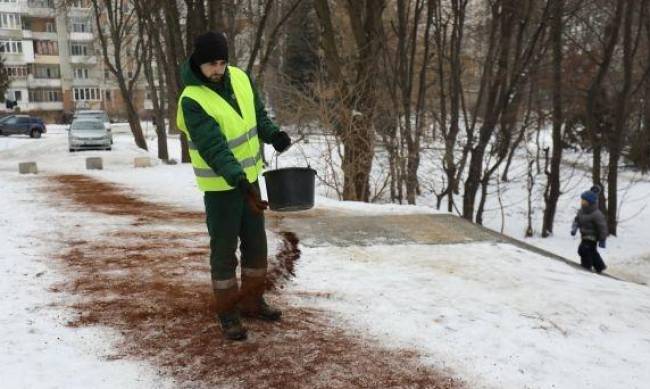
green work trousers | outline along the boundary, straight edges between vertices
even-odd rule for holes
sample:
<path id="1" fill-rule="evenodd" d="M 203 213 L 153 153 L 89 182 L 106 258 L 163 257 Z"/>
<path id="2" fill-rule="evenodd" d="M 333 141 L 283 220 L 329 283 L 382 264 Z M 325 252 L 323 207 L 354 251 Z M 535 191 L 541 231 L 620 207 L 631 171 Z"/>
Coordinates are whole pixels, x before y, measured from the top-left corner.
<path id="1" fill-rule="evenodd" d="M 210 246 L 211 250 L 210 259 L 212 282 L 215 289 L 225 290 L 237 287 L 236 273 L 237 261 L 236 251 L 239 240 L 239 245 L 241 257 L 242 275 L 257 277 L 265 277 L 267 267 L 267 241 L 263 214 L 254 214 L 246 203 L 242 193 L 238 188 L 229 191 L 205 192 L 204 197 L 207 225 L 210 238 Z M 260 189 L 256 181 L 253 185 Z"/>

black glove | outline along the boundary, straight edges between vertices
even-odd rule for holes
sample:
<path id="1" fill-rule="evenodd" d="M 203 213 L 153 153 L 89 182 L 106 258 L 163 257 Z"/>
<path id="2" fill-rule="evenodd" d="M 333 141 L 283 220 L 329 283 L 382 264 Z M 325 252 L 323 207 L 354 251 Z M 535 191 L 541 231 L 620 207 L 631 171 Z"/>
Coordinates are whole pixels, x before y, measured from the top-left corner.
<path id="1" fill-rule="evenodd" d="M 255 186 L 248 182 L 247 178 L 243 177 L 239 182 L 238 186 L 242 193 L 247 204 L 251 210 L 255 214 L 260 214 L 268 208 L 268 202 L 262 200 L 260 194 Z"/>
<path id="2" fill-rule="evenodd" d="M 289 136 L 286 132 L 282 131 L 280 131 L 274 135 L 272 142 L 272 144 L 276 151 L 281 153 L 285 151 L 289 148 L 291 144 L 291 140 Z"/>

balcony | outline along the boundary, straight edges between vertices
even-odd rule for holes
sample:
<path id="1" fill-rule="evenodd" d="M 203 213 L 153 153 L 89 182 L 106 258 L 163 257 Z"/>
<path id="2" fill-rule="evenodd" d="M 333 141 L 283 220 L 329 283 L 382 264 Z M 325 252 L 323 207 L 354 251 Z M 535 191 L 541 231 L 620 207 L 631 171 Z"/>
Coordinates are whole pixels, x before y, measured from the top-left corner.
<path id="1" fill-rule="evenodd" d="M 10 88 L 14 89 L 19 88 L 27 88 L 28 80 L 26 77 L 10 77 Z"/>
<path id="2" fill-rule="evenodd" d="M 21 29 L 0 29 L 0 37 L 3 39 L 18 40 L 22 40 L 24 37 L 24 31 Z"/>
<path id="3" fill-rule="evenodd" d="M 72 55 L 68 58 L 70 58 L 70 63 L 73 64 L 82 64 L 93 65 L 97 64 L 97 56 L 93 55 Z"/>
<path id="4" fill-rule="evenodd" d="M 58 33 L 56 32 L 34 31 L 29 31 L 30 37 L 36 40 L 58 41 Z M 25 33 L 29 32 L 24 30 L 23 32 Z M 27 38 L 27 34 L 24 34 L 26 38 Z"/>
<path id="5" fill-rule="evenodd" d="M 86 42 L 88 41 L 92 41 L 96 38 L 92 32 L 70 32 L 69 35 L 69 40 L 72 41 L 82 41 Z"/>
<path id="6" fill-rule="evenodd" d="M 0 2 L 0 12 L 11 13 L 20 13 L 22 14 L 27 12 L 27 7 L 23 3 L 19 1 L 20 2 L 12 3 Z"/>
<path id="7" fill-rule="evenodd" d="M 63 102 L 30 102 L 27 106 L 27 110 L 33 110 L 54 111 L 58 111 L 63 110 L 64 106 L 63 107 Z"/>
<path id="8" fill-rule="evenodd" d="M 2 57 L 4 58 L 4 66 L 19 65 L 24 65 L 25 63 L 32 62 L 32 58 L 30 58 L 29 53 L 2 53 Z"/>
<path id="9" fill-rule="evenodd" d="M 34 57 L 34 63 L 41 64 L 56 64 L 56 65 L 60 64 L 60 59 L 59 55 L 45 55 L 35 54 Z"/>
<path id="10" fill-rule="evenodd" d="M 55 9 L 55 0 L 27 0 L 27 6 L 32 16 L 53 16 L 56 14 Z"/>
<path id="11" fill-rule="evenodd" d="M 61 78 L 34 78 L 31 74 L 28 79 L 28 83 L 30 88 L 43 88 L 47 87 L 52 88 L 61 88 Z"/>
<path id="12" fill-rule="evenodd" d="M 72 87 L 97 87 L 98 83 L 100 82 L 97 78 L 91 77 L 90 77 L 86 79 L 73 78 L 71 82 Z"/>

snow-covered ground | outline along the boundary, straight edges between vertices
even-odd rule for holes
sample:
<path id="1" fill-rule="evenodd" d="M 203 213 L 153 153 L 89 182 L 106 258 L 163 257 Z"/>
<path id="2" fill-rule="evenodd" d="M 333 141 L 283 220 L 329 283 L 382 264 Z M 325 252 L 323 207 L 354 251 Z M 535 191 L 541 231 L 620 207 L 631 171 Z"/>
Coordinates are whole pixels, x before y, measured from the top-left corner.
<path id="1" fill-rule="evenodd" d="M 296 278 L 286 289 L 294 305 L 322 308 L 331 313 L 337 322 L 391 347 L 417 349 L 426 364 L 455 372 L 473 387 L 510 388 L 645 388 L 650 380 L 650 288 L 593 275 L 509 245 L 485 242 L 460 245 L 401 245 L 366 247 L 303 247 Z M 114 150 L 68 153 L 65 128 L 50 125 L 42 140 L 19 137 L 0 138 L 0 225 L 4 239 L 0 245 L 1 284 L 0 325 L 5 335 L 0 341 L 0 380 L 8 387 L 160 387 L 170 383 L 156 375 L 154 368 L 142 362 L 106 360 L 111 342 L 117 335 L 107 330 L 66 328 L 66 313 L 47 306 L 58 296 L 48 292 L 48 287 L 59 280 L 55 264 L 48 262 L 48 255 L 57 249 L 50 238 L 61 227 L 49 222 L 48 214 L 55 211 L 38 200 L 49 194 L 32 175 L 17 175 L 17 162 L 36 161 L 42 173 L 80 173 L 122 184 L 146 200 L 180 205 L 191 210 L 202 210 L 202 201 L 189 166 L 160 164 L 146 169 L 133 169 L 133 157 L 148 154 L 134 147 L 128 134 L 116 134 Z M 650 218 L 643 205 L 650 188 L 646 182 L 630 187 L 622 211 L 620 238 L 610 240 L 605 259 L 613 272 L 650 280 L 650 267 L 642 259 L 650 250 L 644 243 Z M 578 242 L 565 234 L 576 208 L 578 194 L 590 185 L 576 173 L 559 207 L 557 234 L 550 239 L 532 238 L 530 242 L 573 259 Z M 319 185 L 318 208 L 347 210 L 358 214 L 431 213 L 431 195 L 421 197 L 420 206 L 374 205 L 333 201 L 331 189 Z M 525 182 L 514 181 L 503 191 L 506 219 L 504 231 L 517 239 L 523 236 L 525 213 Z M 312 164 L 319 172 L 325 171 L 321 142 L 313 141 L 280 157 L 279 166 Z M 501 213 L 495 199 L 490 199 L 487 226 L 499 230 Z M 104 157 L 104 171 L 86 171 L 84 159 L 90 156 Z M 178 160 L 178 142 L 170 140 L 170 155 Z M 512 177 L 521 167 L 523 163 L 514 163 Z"/>

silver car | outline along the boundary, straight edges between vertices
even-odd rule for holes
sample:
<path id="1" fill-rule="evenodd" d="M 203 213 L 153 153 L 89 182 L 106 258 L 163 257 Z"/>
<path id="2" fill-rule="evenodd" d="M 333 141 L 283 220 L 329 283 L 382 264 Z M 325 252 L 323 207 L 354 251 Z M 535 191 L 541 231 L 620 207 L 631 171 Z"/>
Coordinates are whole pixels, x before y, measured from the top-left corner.
<path id="1" fill-rule="evenodd" d="M 78 119 L 93 118 L 102 121 L 109 134 L 111 138 L 111 144 L 113 144 L 113 140 L 111 128 L 113 126 L 111 125 L 112 121 L 109 118 L 106 112 L 102 110 L 81 110 L 74 113 L 73 121 Z"/>
<path id="2" fill-rule="evenodd" d="M 71 152 L 84 149 L 100 149 L 111 150 L 111 137 L 104 124 L 102 121 L 92 118 L 80 118 L 73 121 L 69 129 L 68 137 L 69 151 Z"/>

